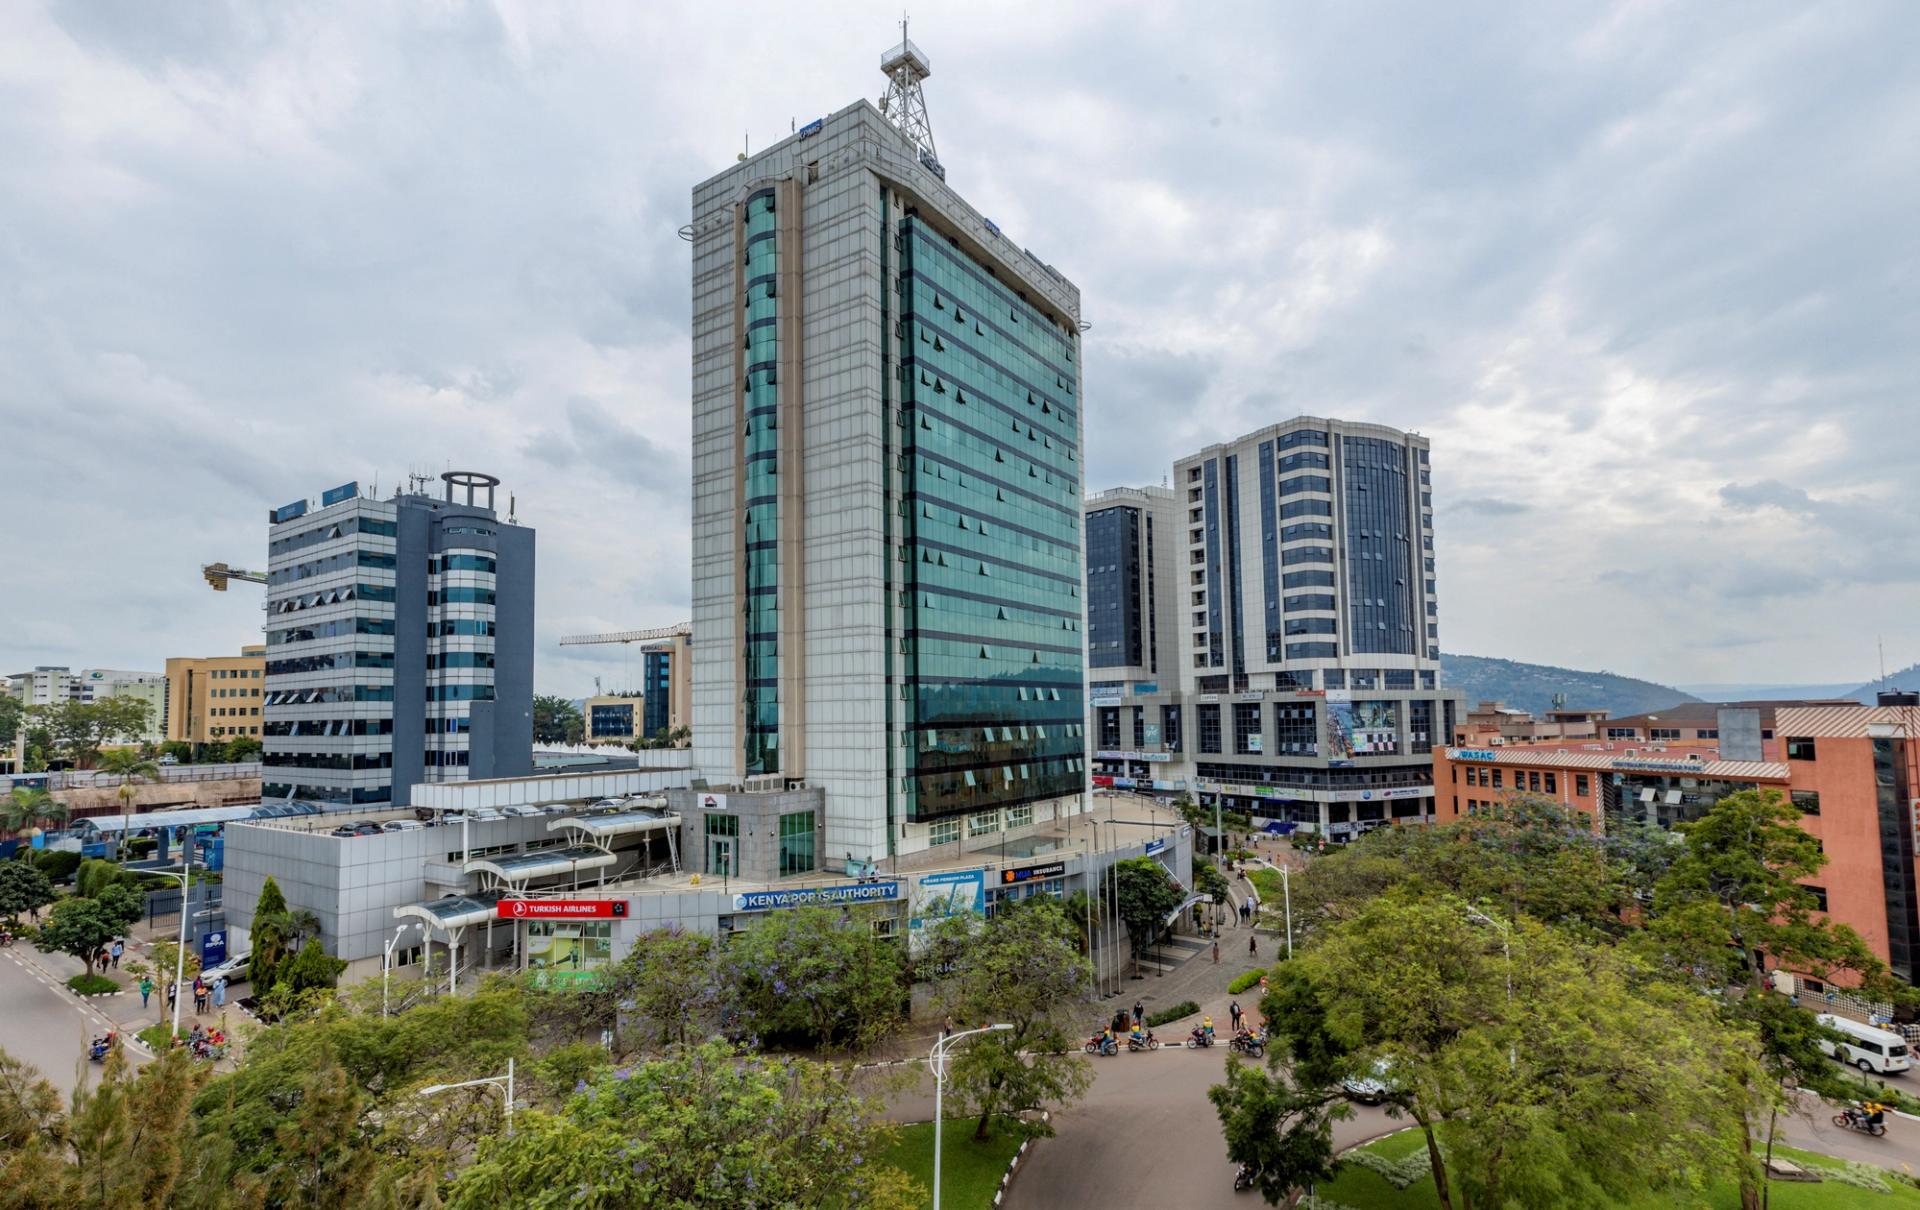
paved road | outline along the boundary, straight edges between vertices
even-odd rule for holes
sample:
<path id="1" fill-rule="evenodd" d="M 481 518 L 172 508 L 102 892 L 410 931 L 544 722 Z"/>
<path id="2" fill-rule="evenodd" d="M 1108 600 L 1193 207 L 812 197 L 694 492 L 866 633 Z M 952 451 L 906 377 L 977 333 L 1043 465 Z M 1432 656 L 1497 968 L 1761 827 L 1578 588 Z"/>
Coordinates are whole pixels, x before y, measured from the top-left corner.
<path id="1" fill-rule="evenodd" d="M 1783 1119 L 1777 1129 L 1778 1140 L 1799 1148 L 1904 1171 L 1920 1168 L 1920 1123 L 1888 1114 L 1886 1136 L 1875 1137 L 1832 1124 L 1832 1118 L 1837 1108 L 1803 1095 L 1800 1099 L 1802 1112 L 1794 1117 Z"/>
<path id="2" fill-rule="evenodd" d="M 81 1072 L 87 1070 L 86 1047 L 88 1040 L 109 1027 L 99 1011 L 62 988 L 33 959 L 25 942 L 0 951 L 0 1049 L 17 1059 L 33 1064 L 65 1096 L 70 1094 Z"/>
<path id="3" fill-rule="evenodd" d="M 1222 1081 L 1226 1050 L 1194 1051 L 1170 1048 L 1154 1053 L 1127 1053 L 1091 1061 L 1097 1076 L 1085 1100 L 1055 1115 L 1056 1136 L 1031 1149 L 1006 1204 L 1010 1210 L 1086 1205 L 1112 1210 L 1147 1207 L 1157 1210 L 1249 1210 L 1246 1195 L 1235 1196 L 1232 1186 L 1233 1173 L 1216 1113 L 1206 1097 L 1207 1088 Z M 1357 1106 L 1354 1119 L 1335 1125 L 1336 1146 L 1346 1146 L 1399 1128 L 1381 1110 Z M 892 1112 L 900 1120 L 929 1120 L 933 1115 L 932 1080 L 922 1071 L 916 1088 L 889 1098 Z"/>

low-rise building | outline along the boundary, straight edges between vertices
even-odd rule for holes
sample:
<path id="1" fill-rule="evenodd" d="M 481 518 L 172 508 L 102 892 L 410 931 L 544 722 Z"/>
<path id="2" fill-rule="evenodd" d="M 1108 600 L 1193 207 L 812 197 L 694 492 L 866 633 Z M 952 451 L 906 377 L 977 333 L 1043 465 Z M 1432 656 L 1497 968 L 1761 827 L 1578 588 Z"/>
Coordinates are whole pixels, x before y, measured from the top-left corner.
<path id="1" fill-rule="evenodd" d="M 644 729 L 646 698 L 640 694 L 615 694 L 590 697 L 583 704 L 585 739 L 588 744 L 629 744 L 646 733 Z"/>
<path id="2" fill-rule="evenodd" d="M 261 737 L 266 648 L 264 644 L 243 646 L 238 655 L 214 657 L 173 657 L 166 661 L 169 706 L 164 739 L 193 744 L 222 743 L 235 737 Z"/>
<path id="3" fill-rule="evenodd" d="M 1452 742 L 1460 747 L 1495 746 L 1510 742 L 1535 742 L 1547 740 L 1589 740 L 1597 738 L 1598 729 L 1610 713 L 1604 709 L 1553 708 L 1542 718 L 1499 701 L 1480 701 L 1454 729 Z"/>

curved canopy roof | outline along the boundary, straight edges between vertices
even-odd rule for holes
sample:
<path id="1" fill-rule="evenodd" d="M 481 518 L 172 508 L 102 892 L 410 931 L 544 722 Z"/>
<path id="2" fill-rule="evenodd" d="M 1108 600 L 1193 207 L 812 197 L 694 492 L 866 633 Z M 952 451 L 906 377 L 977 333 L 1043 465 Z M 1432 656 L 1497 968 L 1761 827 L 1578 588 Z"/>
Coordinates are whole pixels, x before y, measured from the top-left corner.
<path id="1" fill-rule="evenodd" d="M 496 913 L 495 906 L 501 895 L 484 893 L 475 896 L 455 895 L 394 908 L 395 917 L 408 917 L 424 921 L 427 925 L 447 932 L 470 925 L 481 923 L 493 918 Z"/>
<path id="2" fill-rule="evenodd" d="M 548 824 L 548 830 L 570 829 L 586 833 L 603 841 L 618 836 L 667 829 L 677 829 L 681 822 L 681 817 L 675 813 L 649 808 L 638 808 L 602 814 L 556 818 Z"/>
<path id="3" fill-rule="evenodd" d="M 568 874 L 614 865 L 617 859 L 612 853 L 592 846 L 570 846 L 514 855 L 470 860 L 465 867 L 465 871 L 490 874 L 504 883 L 519 884 L 533 878 Z"/>

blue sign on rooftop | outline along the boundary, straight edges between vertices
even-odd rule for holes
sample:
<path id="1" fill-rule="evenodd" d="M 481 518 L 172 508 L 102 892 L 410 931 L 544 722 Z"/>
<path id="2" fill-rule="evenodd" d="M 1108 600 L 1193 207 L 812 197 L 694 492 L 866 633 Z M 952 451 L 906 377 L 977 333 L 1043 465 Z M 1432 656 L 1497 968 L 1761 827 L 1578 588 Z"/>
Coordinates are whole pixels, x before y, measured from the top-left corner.
<path id="1" fill-rule="evenodd" d="M 355 497 L 358 493 L 358 484 L 356 480 L 328 490 L 322 494 L 321 501 L 322 507 L 327 507 L 347 499 Z"/>

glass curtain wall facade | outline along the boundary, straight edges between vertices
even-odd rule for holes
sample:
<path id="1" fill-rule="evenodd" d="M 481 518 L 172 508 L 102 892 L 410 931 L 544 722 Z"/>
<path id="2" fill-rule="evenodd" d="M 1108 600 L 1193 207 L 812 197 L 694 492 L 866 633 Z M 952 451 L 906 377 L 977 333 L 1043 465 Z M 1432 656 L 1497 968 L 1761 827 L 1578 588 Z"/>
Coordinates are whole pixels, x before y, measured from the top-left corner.
<path id="1" fill-rule="evenodd" d="M 779 258 L 775 225 L 775 190 L 768 188 L 751 195 L 744 209 L 745 291 L 743 322 L 746 371 L 746 407 L 744 424 L 745 478 L 743 525 L 744 597 L 741 603 L 745 674 L 745 770 L 749 775 L 775 772 L 780 768 L 779 637 L 779 551 L 780 505 L 778 493 L 778 301 L 776 286 Z"/>
<path id="2" fill-rule="evenodd" d="M 1084 785 L 1077 334 L 1057 325 L 910 210 L 894 229 L 900 303 L 897 332 L 901 386 L 903 539 L 907 550 L 904 655 L 908 768 L 902 769 L 907 819 L 921 820 L 1079 794 Z"/>
<path id="3" fill-rule="evenodd" d="M 1086 517 L 1088 650 L 1093 669 L 1144 665 L 1141 596 L 1143 529 L 1146 521 L 1140 509 L 1122 506 L 1091 512 Z M 1151 607 L 1152 585 L 1148 583 L 1147 602 Z"/>
<path id="4" fill-rule="evenodd" d="M 643 734 L 650 737 L 669 726 L 669 716 L 671 685 L 671 662 L 672 654 L 670 650 L 648 650 L 643 653 Z"/>

